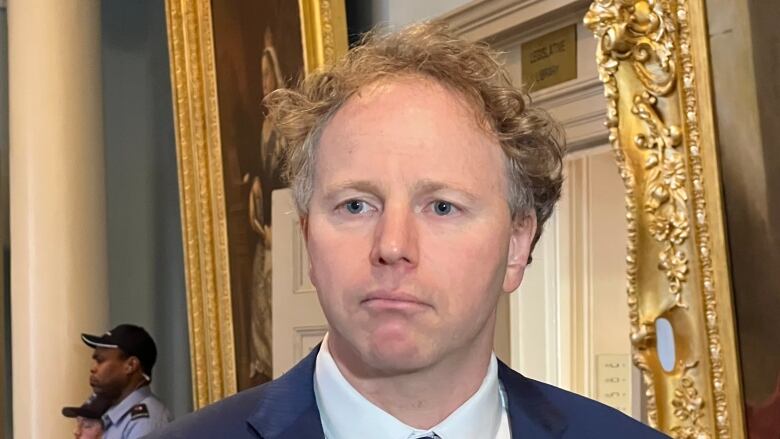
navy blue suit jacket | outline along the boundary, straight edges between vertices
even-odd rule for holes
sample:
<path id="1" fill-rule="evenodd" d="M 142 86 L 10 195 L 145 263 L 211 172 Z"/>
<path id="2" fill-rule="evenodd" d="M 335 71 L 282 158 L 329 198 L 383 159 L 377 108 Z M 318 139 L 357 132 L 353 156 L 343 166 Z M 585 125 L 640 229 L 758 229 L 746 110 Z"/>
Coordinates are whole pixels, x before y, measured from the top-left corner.
<path id="1" fill-rule="evenodd" d="M 279 379 L 245 391 L 188 415 L 145 438 L 148 439 L 167 438 L 196 439 L 228 438 L 233 439 L 314 439 L 324 438 L 320 417 L 313 390 L 313 379 L 316 356 L 319 349 L 314 351 Z M 542 438 L 616 438 L 625 439 L 662 438 L 666 436 L 607 406 L 569 392 L 526 378 L 499 361 L 499 378 L 507 394 L 509 417 L 513 439 Z"/>

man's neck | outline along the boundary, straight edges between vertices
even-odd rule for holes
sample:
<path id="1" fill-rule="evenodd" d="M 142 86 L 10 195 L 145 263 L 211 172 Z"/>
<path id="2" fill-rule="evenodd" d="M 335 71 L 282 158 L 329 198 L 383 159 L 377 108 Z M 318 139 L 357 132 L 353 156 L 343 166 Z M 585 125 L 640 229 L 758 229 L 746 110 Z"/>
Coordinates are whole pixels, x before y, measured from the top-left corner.
<path id="1" fill-rule="evenodd" d="M 372 403 L 406 424 L 415 428 L 426 430 L 439 424 L 477 392 L 487 373 L 492 353 L 492 334 L 483 334 L 490 342 L 475 343 L 476 346 L 484 346 L 480 351 L 454 352 L 432 365 L 409 373 L 400 374 L 366 373 L 365 368 L 355 371 L 349 360 L 343 361 L 351 356 L 330 338 L 328 347 L 339 370 L 352 387 Z"/>
<path id="2" fill-rule="evenodd" d="M 132 379 L 115 400 L 113 406 L 115 406 L 119 404 L 123 401 L 132 393 L 136 390 L 148 384 L 145 378 L 141 378 L 139 379 Z"/>

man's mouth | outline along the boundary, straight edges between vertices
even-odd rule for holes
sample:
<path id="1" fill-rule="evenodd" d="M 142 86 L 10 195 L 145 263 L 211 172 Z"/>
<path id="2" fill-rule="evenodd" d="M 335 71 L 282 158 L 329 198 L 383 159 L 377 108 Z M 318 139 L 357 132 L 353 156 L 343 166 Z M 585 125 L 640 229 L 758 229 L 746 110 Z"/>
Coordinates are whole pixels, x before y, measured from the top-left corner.
<path id="1" fill-rule="evenodd" d="M 371 310 L 378 311 L 403 311 L 407 312 L 420 311 L 431 306 L 416 296 L 403 292 L 374 291 L 368 294 L 360 304 Z"/>

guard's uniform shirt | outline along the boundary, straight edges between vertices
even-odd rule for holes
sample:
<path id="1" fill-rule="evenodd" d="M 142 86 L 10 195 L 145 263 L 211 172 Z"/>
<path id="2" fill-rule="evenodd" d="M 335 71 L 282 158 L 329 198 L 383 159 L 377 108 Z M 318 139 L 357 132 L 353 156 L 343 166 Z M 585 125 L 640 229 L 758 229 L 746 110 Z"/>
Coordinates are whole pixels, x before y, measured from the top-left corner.
<path id="1" fill-rule="evenodd" d="M 156 430 L 171 421 L 171 414 L 161 401 L 152 393 L 150 387 L 146 385 L 134 391 L 123 400 L 108 410 L 102 417 L 105 431 L 102 439 L 135 439 L 140 438 Z"/>

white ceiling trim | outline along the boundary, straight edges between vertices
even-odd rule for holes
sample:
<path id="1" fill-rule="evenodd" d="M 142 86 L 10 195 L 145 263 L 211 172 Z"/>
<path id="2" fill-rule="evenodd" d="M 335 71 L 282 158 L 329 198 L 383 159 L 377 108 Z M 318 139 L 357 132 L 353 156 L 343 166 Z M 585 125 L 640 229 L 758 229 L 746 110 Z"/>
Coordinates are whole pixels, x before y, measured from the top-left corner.
<path id="1" fill-rule="evenodd" d="M 438 18 L 447 22 L 465 38 L 473 40 L 484 40 L 505 39 L 508 32 L 519 31 L 525 34 L 529 27 L 538 27 L 540 23 L 547 23 L 564 15 L 571 15 L 574 11 L 586 11 L 591 0 L 475 0 Z"/>

